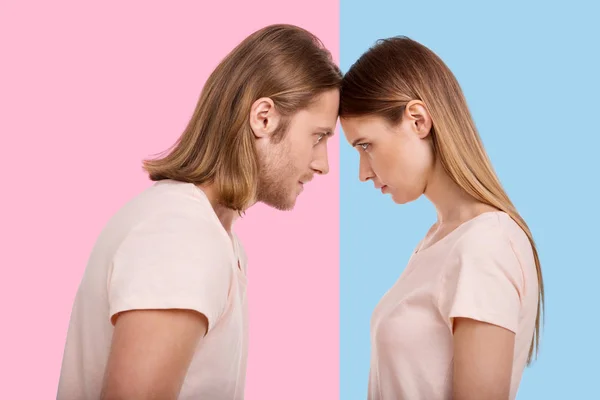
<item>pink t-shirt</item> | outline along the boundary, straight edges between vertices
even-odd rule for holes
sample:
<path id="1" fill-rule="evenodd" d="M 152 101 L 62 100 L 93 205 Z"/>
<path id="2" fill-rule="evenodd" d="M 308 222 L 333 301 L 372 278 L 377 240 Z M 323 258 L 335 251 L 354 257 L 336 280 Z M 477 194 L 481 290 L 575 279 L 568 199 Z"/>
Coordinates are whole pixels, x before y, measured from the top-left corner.
<path id="1" fill-rule="evenodd" d="M 453 347 L 452 329 L 453 317 L 464 317 L 495 324 L 514 332 L 516 336 L 510 395 L 510 400 L 515 398 L 527 358 L 534 330 L 538 300 L 538 284 L 533 252 L 527 236 L 507 214 L 502 212 L 486 212 L 464 223 L 437 242 L 421 251 L 413 253 L 407 266 L 397 281 L 376 306 L 371 321 L 371 339 L 372 351 L 368 395 L 369 400 L 451 400 L 452 387 Z"/>
<path id="2" fill-rule="evenodd" d="M 182 387 L 179 399 L 239 400 L 244 397 L 248 339 L 248 319 L 246 295 L 246 255 L 236 236 L 233 241 L 223 227 L 203 191 L 192 184 L 168 180 L 156 183 L 126 204 L 108 223 L 100 235 L 91 254 L 73 306 L 66 342 L 57 396 L 58 400 L 99 399 L 114 328 L 111 317 L 126 310 L 171 308 L 196 310 L 208 318 L 208 331 L 196 350 Z"/>

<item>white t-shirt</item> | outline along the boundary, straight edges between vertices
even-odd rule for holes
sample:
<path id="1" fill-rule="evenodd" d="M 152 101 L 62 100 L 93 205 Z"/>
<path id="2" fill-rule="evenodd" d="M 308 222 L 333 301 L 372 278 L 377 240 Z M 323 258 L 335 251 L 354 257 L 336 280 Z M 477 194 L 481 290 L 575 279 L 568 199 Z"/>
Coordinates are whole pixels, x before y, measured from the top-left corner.
<path id="1" fill-rule="evenodd" d="M 101 233 L 91 254 L 73 306 L 65 348 L 57 396 L 58 400 L 99 399 L 114 328 L 111 318 L 121 311 L 140 309 L 168 309 L 172 308 L 196 310 L 206 316 L 209 324 L 207 333 L 196 350 L 182 387 L 179 399 L 238 400 L 244 397 L 248 341 L 248 317 L 246 295 L 246 255 L 236 235 L 233 242 L 220 222 L 204 192 L 193 184 L 164 179 L 156 183 L 127 203 L 108 223 Z"/>
<path id="2" fill-rule="evenodd" d="M 510 392 L 510 400 L 515 399 L 527 358 L 535 326 L 538 300 L 538 281 L 532 247 L 525 233 L 508 214 L 501 212 L 486 212 L 466 222 L 432 245 L 413 254 L 407 266 L 397 281 L 383 297 L 373 312 L 371 323 L 371 340 L 372 348 L 368 400 L 447 400 L 452 398 L 453 366 L 453 318 L 463 317 L 496 325 L 516 333 Z"/>

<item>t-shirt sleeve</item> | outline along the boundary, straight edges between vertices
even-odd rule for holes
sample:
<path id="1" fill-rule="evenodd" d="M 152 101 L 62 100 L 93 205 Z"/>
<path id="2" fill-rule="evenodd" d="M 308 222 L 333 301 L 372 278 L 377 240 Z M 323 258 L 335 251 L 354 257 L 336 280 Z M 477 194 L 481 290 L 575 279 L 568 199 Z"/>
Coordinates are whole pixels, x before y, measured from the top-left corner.
<path id="1" fill-rule="evenodd" d="M 524 281 L 522 269 L 508 236 L 497 227 L 497 231 L 492 229 L 487 231 L 479 230 L 466 235 L 457 243 L 449 259 L 442 276 L 438 300 L 439 310 L 452 331 L 454 318 L 459 317 L 469 318 L 503 327 L 516 333 L 517 329 L 523 294 Z"/>
<path id="2" fill-rule="evenodd" d="M 110 319 L 113 324 L 118 313 L 130 310 L 153 309 L 185 309 L 194 310 L 204 315 L 208 321 L 208 332 L 212 329 L 226 308 L 232 272 L 230 254 L 226 239 L 210 222 L 184 215 L 173 213 L 153 217 L 132 229 L 121 244 L 115 255 L 108 281 L 108 291 Z"/>

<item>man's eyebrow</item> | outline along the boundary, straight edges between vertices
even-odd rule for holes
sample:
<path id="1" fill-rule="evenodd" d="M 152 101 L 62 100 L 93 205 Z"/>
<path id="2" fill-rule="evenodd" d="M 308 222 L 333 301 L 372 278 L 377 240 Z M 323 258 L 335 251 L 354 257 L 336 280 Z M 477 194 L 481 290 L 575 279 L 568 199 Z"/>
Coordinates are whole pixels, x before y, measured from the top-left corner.
<path id="1" fill-rule="evenodd" d="M 327 135 L 328 136 L 333 136 L 334 134 L 334 129 L 332 129 L 328 127 L 318 127 L 317 130 L 321 131 Z"/>
<path id="2" fill-rule="evenodd" d="M 362 138 L 359 138 L 355 139 L 352 143 L 352 147 L 354 147 L 358 144 L 365 141 L 365 139 L 361 137 Z"/>

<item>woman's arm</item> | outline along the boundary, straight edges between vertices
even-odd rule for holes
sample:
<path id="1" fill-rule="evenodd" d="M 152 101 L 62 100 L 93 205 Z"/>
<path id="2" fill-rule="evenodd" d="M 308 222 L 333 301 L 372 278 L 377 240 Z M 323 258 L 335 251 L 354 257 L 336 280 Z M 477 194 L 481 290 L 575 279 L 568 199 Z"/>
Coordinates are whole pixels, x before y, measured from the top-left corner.
<path id="1" fill-rule="evenodd" d="M 454 318 L 454 329 L 453 400 L 509 400 L 515 339 L 515 334 L 509 330 L 501 327 L 467 318 Z"/>

